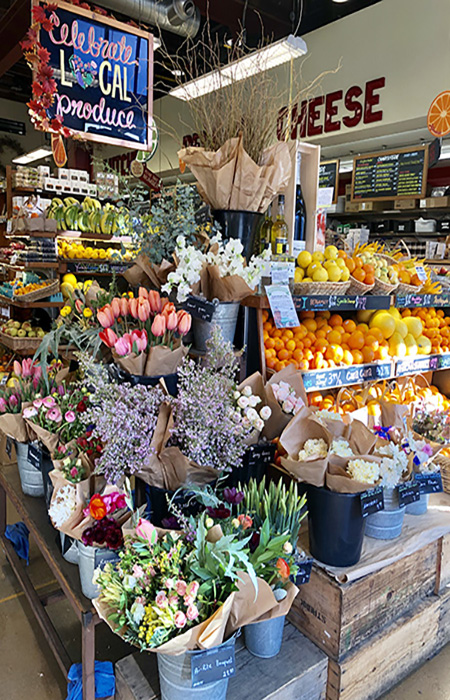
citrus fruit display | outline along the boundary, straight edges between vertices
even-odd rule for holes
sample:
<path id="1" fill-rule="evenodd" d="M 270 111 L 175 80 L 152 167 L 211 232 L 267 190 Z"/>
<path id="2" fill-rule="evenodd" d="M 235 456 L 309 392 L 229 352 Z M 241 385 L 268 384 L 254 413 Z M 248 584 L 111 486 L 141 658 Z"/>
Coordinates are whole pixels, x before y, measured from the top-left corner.
<path id="1" fill-rule="evenodd" d="M 450 89 L 439 94 L 432 103 L 429 109 L 427 117 L 427 125 L 429 130 L 433 136 L 440 138 L 450 134 Z"/>
<path id="2" fill-rule="evenodd" d="M 290 364 L 303 371 L 362 364 L 393 359 L 450 352 L 450 316 L 445 316 L 444 310 L 431 308 L 399 309 L 392 307 L 388 310 L 370 311 L 359 311 L 350 318 L 345 318 L 338 313 L 305 311 L 299 313 L 299 326 L 288 329 L 277 329 L 268 311 L 263 311 L 263 337 L 265 348 L 266 365 L 270 370 L 279 371 Z"/>
<path id="3" fill-rule="evenodd" d="M 313 253 L 306 251 L 302 251 L 297 258 L 297 265 L 294 279 L 295 283 L 308 282 L 344 282 L 348 281 L 350 274 L 344 262 L 344 251 L 339 251 L 335 246 L 331 245 L 326 248 L 324 252 L 317 251 Z"/>

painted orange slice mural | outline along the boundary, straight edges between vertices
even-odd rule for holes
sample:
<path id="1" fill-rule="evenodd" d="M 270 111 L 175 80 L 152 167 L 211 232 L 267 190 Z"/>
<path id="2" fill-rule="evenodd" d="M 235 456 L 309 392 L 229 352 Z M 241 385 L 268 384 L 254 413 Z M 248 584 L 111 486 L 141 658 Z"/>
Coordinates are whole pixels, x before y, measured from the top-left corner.
<path id="1" fill-rule="evenodd" d="M 435 99 L 428 110 L 427 124 L 429 131 L 436 137 L 443 137 L 450 133 L 450 90 L 440 93 Z"/>

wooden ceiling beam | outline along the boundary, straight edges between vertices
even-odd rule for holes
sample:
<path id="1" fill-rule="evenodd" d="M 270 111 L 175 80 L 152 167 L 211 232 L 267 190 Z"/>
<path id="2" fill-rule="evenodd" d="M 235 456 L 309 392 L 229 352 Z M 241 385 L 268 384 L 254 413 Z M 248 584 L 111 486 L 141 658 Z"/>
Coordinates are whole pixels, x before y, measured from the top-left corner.
<path id="1" fill-rule="evenodd" d="M 0 27 L 0 77 L 22 58 L 22 52 L 19 44 L 24 38 L 31 23 L 31 17 L 30 4 L 29 0 L 16 0 L 1 18 Z"/>

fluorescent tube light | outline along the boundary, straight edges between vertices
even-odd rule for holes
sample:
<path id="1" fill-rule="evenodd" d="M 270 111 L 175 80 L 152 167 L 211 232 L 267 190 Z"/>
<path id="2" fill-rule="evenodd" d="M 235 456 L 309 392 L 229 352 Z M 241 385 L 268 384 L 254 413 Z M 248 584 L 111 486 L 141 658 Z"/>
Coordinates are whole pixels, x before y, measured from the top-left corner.
<path id="1" fill-rule="evenodd" d="M 23 165 L 36 161 L 52 155 L 52 150 L 48 147 L 41 147 L 21 156 L 17 157 L 12 160 L 13 163 Z"/>
<path id="2" fill-rule="evenodd" d="M 228 86 L 233 82 L 246 79 L 260 72 L 274 68 L 290 60 L 306 54 L 307 48 L 305 41 L 301 38 L 290 35 L 288 37 L 268 45 L 249 54 L 216 70 L 206 74 L 173 89 L 168 93 L 174 97 L 187 101 Z"/>

